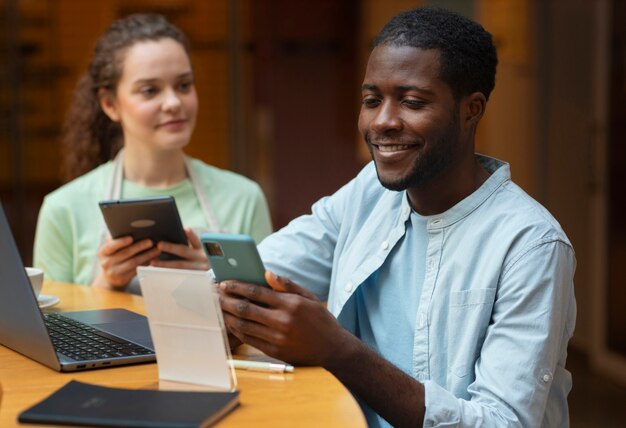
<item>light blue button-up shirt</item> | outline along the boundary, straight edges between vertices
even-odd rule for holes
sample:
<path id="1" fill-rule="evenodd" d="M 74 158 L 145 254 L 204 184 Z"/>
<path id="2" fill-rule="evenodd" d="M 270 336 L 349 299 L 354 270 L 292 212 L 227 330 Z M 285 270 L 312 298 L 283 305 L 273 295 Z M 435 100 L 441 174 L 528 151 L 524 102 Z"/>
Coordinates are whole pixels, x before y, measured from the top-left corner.
<path id="1" fill-rule="evenodd" d="M 511 181 L 508 163 L 478 155 L 479 160 L 492 175 L 475 192 L 442 214 L 429 217 L 427 224 L 427 241 L 423 284 L 417 305 L 407 305 L 402 300 L 388 310 L 403 311 L 409 306 L 416 307 L 413 350 L 413 376 L 424 384 L 426 404 L 424 426 L 492 427 L 515 426 L 534 427 L 538 426 L 557 427 L 569 425 L 567 396 L 571 388 L 571 375 L 565 368 L 567 343 L 573 333 L 576 311 L 573 289 L 575 258 L 572 246 L 556 221 L 545 209 Z M 263 241 L 259 248 L 266 267 L 309 289 L 328 302 L 328 309 L 339 319 L 350 319 L 353 315 L 343 312 L 355 306 L 346 304 L 356 290 L 385 263 L 396 244 L 401 245 L 411 210 L 406 193 L 387 190 L 378 181 L 374 165 L 370 163 L 349 183 L 333 195 L 322 199 L 315 204 L 310 215 L 302 216 Z M 396 349 L 378 349 L 382 356 L 390 359 Z"/>

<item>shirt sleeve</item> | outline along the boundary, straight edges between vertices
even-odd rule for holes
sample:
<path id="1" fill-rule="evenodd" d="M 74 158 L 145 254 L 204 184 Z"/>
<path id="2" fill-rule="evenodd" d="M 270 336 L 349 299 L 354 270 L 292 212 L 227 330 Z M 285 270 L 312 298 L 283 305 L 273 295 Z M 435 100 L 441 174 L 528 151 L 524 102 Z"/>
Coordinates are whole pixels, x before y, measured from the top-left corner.
<path id="1" fill-rule="evenodd" d="M 575 259 L 572 247 L 561 240 L 545 239 L 532 245 L 509 263 L 503 270 L 485 340 L 474 367 L 475 379 L 468 387 L 469 400 L 460 399 L 432 381 L 425 381 L 426 412 L 423 426 L 490 427 L 516 426 L 531 427 L 543 426 L 546 421 L 568 421 L 566 396 L 571 388 L 571 375 L 564 369 L 567 343 L 573 333 L 576 311 L 573 290 Z"/>
<path id="2" fill-rule="evenodd" d="M 54 281 L 75 282 L 73 271 L 74 264 L 71 221 L 71 213 L 66 209 L 51 202 L 45 198 L 39 213 L 34 244 L 34 265 L 44 270 L 45 279 Z"/>
<path id="3" fill-rule="evenodd" d="M 267 269 L 289 278 L 295 283 L 311 291 L 324 301 L 328 299 L 329 290 L 336 246 L 349 197 L 355 185 L 351 182 L 331 196 L 322 198 L 312 206 L 312 213 L 298 217 L 282 229 L 266 238 L 259 247 L 260 254 Z"/>

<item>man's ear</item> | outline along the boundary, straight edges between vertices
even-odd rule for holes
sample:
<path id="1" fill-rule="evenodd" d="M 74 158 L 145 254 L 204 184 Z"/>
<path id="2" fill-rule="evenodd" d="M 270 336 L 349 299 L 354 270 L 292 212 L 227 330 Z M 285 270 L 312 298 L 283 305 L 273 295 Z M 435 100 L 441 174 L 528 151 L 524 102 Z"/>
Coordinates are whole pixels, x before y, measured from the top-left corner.
<path id="1" fill-rule="evenodd" d="M 484 114 L 486 106 L 486 98 L 482 92 L 474 92 L 464 98 L 462 105 L 463 105 L 461 117 L 464 125 L 475 129 L 478 123 Z"/>
<path id="2" fill-rule="evenodd" d="M 114 122 L 119 122 L 120 118 L 114 96 L 110 90 L 104 88 L 100 88 L 98 92 L 99 103 L 102 109 L 107 116 Z"/>

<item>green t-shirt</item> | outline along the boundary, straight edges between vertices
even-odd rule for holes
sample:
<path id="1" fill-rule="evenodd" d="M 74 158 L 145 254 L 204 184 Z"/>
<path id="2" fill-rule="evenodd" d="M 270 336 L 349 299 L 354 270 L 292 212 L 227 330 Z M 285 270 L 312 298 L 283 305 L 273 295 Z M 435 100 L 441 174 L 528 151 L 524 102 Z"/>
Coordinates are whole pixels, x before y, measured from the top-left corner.
<path id="1" fill-rule="evenodd" d="M 91 283 L 94 270 L 94 263 L 98 262 L 97 251 L 101 244 L 101 235 L 104 225 L 98 202 L 104 198 L 113 169 L 113 164 L 109 162 L 70 182 L 47 195 L 39 212 L 34 249 L 34 265 L 43 269 L 48 280 L 87 284 Z M 266 200 L 258 184 L 238 174 L 208 165 L 199 160 L 191 159 L 190 164 L 221 228 L 227 233 L 243 233 L 251 235 L 257 243 L 271 233 L 271 223 Z M 158 190 L 123 180 L 121 198 L 132 198 L 170 195 L 174 196 L 184 226 L 198 231 L 208 227 L 203 210 L 189 179 L 168 188 Z"/>

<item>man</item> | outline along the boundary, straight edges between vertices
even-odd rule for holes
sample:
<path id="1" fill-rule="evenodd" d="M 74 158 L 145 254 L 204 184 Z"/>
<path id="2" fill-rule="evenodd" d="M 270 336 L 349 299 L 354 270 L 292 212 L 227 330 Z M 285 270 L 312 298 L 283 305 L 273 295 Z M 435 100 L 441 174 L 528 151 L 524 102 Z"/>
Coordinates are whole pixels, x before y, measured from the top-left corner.
<path id="1" fill-rule="evenodd" d="M 573 282 L 575 259 L 571 244 L 552 216 L 511 181 L 507 163 L 474 154 L 474 136 L 494 84 L 497 59 L 490 35 L 480 25 L 446 10 L 424 8 L 412 10 L 394 17 L 376 38 L 363 81 L 359 127 L 374 160 L 337 193 L 314 204 L 311 215 L 300 217 L 264 241 L 259 248 L 268 271 L 266 276 L 273 290 L 233 281 L 220 284 L 226 324 L 233 335 L 270 355 L 295 363 L 324 366 L 349 388 L 359 400 L 370 426 L 530 426 L 568 426 L 567 394 L 571 388 L 571 376 L 565 369 L 566 349 L 576 321 Z M 327 300 L 327 308 L 318 299 Z"/>

